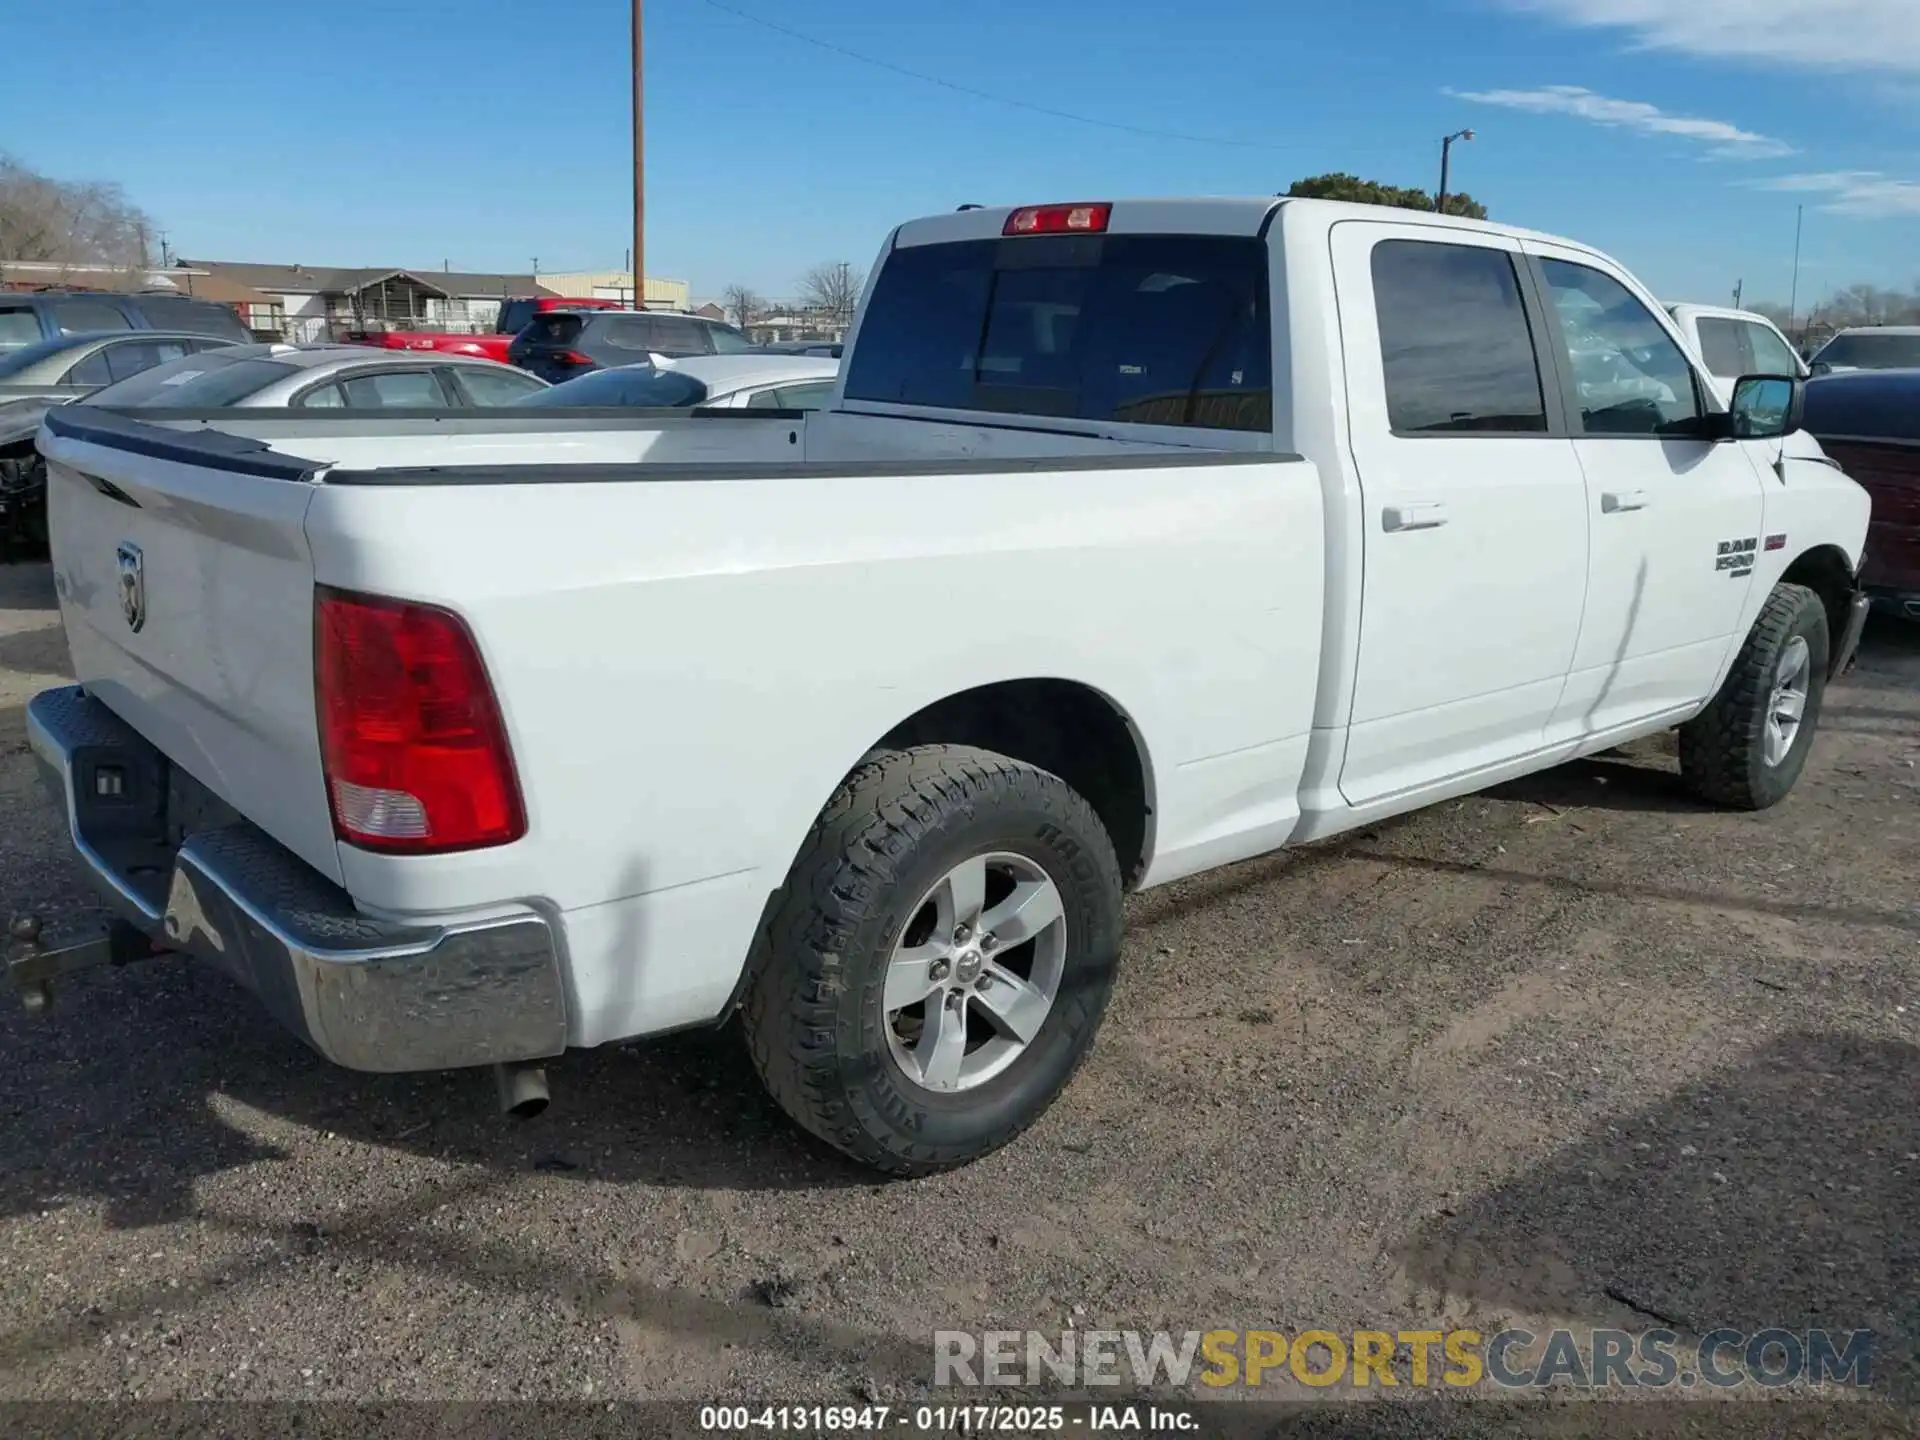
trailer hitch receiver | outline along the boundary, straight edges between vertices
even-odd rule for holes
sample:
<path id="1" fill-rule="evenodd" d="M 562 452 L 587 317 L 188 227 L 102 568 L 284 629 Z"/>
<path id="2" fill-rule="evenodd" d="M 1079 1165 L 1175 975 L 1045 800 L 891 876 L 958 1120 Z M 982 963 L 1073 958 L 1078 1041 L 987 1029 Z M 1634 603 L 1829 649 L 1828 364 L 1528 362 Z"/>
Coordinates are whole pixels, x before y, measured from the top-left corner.
<path id="1" fill-rule="evenodd" d="M 43 940 L 43 921 L 32 914 L 16 917 L 9 927 L 10 950 L 6 965 L 8 980 L 30 1014 L 46 1014 L 53 1002 L 52 982 L 58 978 L 101 966 L 121 966 L 166 952 L 141 930 L 121 919 L 102 924 L 52 945 Z"/>

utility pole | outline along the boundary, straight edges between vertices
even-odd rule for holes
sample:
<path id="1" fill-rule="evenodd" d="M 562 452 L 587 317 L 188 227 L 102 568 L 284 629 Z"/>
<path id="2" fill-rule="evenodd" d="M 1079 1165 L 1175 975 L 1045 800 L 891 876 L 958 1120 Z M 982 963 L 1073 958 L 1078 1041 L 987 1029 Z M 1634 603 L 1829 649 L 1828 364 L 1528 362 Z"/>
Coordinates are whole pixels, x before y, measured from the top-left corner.
<path id="1" fill-rule="evenodd" d="M 1797 295 L 1801 258 L 1801 245 L 1804 215 L 1804 205 L 1797 206 L 1796 223 L 1796 233 L 1790 302 L 1789 335 L 1793 332 L 1797 315 Z"/>
<path id="2" fill-rule="evenodd" d="M 633 224 L 631 268 L 634 279 L 634 305 L 637 310 L 645 310 L 644 203 L 644 120 L 643 0 L 631 0 L 632 64 L 631 93 L 633 133 Z"/>
<path id="3" fill-rule="evenodd" d="M 1732 298 L 1733 308 L 1739 309 L 1742 303 L 1744 284 L 1744 279 L 1736 280 Z"/>
<path id="4" fill-rule="evenodd" d="M 1475 137 L 1475 132 L 1471 129 L 1465 129 L 1443 138 L 1440 183 L 1435 206 L 1436 212 L 1444 214 L 1449 183 L 1450 148 L 1456 140 L 1472 141 Z"/>

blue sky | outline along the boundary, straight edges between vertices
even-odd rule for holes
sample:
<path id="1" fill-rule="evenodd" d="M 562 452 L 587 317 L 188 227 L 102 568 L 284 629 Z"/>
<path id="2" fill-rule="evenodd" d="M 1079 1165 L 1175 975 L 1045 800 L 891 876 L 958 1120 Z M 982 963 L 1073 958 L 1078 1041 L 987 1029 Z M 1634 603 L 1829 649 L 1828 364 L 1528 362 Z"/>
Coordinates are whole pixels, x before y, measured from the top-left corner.
<path id="1" fill-rule="evenodd" d="M 1456 149 L 1455 180 L 1504 219 L 1595 243 L 1632 267 L 1665 298 L 1722 301 L 1743 278 L 1748 300 L 1787 299 L 1797 203 L 1807 206 L 1801 300 L 1858 280 L 1911 288 L 1920 278 L 1920 0 L 1351 0 L 1328 6 L 1248 0 L 727 0 L 648 0 L 648 269 L 711 297 L 736 280 L 780 297 L 812 263 L 843 258 L 865 267 L 892 222 L 958 205 L 1160 194 L 1268 193 L 1327 169 L 1433 188 L 1441 134 L 1471 125 L 1479 139 Z M 627 0 L 340 0 L 324 7 L 239 0 L 65 0 L 11 8 L 5 48 L 22 57 L 0 87 L 0 148 L 63 178 L 116 179 L 159 220 L 176 252 L 208 259 L 495 270 L 618 268 L 628 239 Z M 1084 124 L 958 92 L 836 54 L 726 12 L 730 9 L 953 84 L 1120 126 L 1213 138 L 1207 143 Z"/>

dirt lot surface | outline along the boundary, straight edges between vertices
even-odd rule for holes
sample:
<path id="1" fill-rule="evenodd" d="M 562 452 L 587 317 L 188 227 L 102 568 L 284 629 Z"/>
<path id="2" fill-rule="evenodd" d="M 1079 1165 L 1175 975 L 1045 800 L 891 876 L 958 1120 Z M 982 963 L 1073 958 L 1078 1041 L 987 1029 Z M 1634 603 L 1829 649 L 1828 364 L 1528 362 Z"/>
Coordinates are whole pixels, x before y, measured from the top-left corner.
<path id="1" fill-rule="evenodd" d="M 1832 693 L 1810 769 L 1789 802 L 1764 815 L 1718 814 L 1683 797 L 1665 744 L 1577 764 L 1313 849 L 1247 864 L 1136 898 L 1119 991 L 1093 1059 L 1057 1107 L 1020 1143 L 960 1173 L 915 1183 L 877 1184 L 791 1131 L 726 1033 L 574 1055 L 555 1066 L 549 1115 L 510 1127 L 476 1076 L 360 1077 L 313 1058 L 220 977 L 167 961 L 75 981 L 46 1022 L 0 1009 L 0 1397 L 657 1397 L 831 1401 L 925 1397 L 933 1328 L 1388 1328 L 1576 1325 L 1877 1330 L 1876 1403 L 1847 1409 L 1905 1433 L 1920 1381 L 1920 629 L 1875 625 L 1858 669 Z M 67 665 L 45 567 L 0 566 L 0 908 L 77 915 L 87 895 L 30 771 L 19 707 Z M 1391 1434 L 1454 1430 L 1467 1419 L 1414 1410 L 1393 1419 Z M 1523 1407 L 1471 1404 L 1476 1429 Z"/>

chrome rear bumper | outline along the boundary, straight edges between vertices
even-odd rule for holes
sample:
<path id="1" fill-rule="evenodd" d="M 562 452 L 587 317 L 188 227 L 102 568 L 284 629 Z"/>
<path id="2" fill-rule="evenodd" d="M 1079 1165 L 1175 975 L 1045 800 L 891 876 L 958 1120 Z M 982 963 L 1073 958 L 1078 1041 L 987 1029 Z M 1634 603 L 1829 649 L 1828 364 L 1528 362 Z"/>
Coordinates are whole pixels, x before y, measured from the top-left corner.
<path id="1" fill-rule="evenodd" d="M 259 998 L 272 1015 L 330 1060 L 357 1071 L 392 1072 L 443 1069 L 549 1057 L 566 1048 L 565 996 L 557 940 L 549 920 L 529 908 L 474 923 L 399 926 L 360 915 L 347 894 L 206 791 L 98 701 L 75 686 L 42 692 L 27 707 L 28 741 L 67 819 L 71 844 L 114 909 L 146 935 L 221 969 Z"/>

